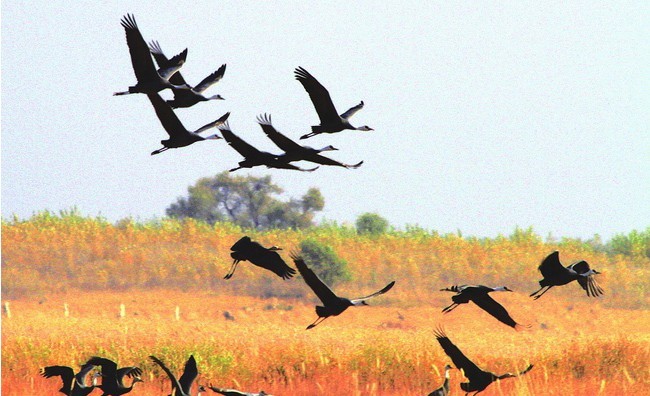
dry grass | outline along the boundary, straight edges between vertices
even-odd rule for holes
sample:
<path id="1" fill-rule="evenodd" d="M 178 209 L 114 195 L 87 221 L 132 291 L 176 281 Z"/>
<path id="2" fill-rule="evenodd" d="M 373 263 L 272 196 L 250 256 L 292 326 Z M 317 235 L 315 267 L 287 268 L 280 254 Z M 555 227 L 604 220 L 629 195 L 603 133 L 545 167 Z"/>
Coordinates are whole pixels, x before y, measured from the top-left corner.
<path id="1" fill-rule="evenodd" d="M 471 304 L 443 316 L 439 311 L 450 298 L 446 292 L 429 293 L 430 304 L 406 307 L 389 298 L 390 293 L 374 302 L 374 306 L 353 308 L 309 331 L 303 330 L 315 317 L 313 302 L 230 296 L 195 290 L 192 294 L 159 290 L 142 292 L 93 292 L 54 295 L 38 298 L 26 298 L 10 302 L 11 318 L 4 317 L 2 324 L 2 395 L 55 395 L 60 386 L 55 379 L 43 379 L 37 375 L 39 366 L 57 364 L 77 366 L 94 354 L 116 359 L 120 365 L 138 365 L 144 369 L 145 384 L 137 384 L 133 395 L 162 395 L 169 391 L 169 383 L 163 375 L 146 357 L 155 354 L 178 372 L 190 354 L 195 354 L 201 374 L 197 382 L 256 391 L 260 389 L 278 395 L 425 395 L 442 382 L 440 370 L 449 361 L 431 333 L 439 323 L 444 326 L 450 339 L 481 367 L 497 373 L 520 370 L 530 362 L 536 366 L 527 376 L 491 385 L 484 395 L 547 395 L 650 394 L 650 314 L 646 311 L 607 309 L 575 289 L 579 302 L 572 303 L 550 292 L 537 302 L 523 294 L 506 293 L 496 296 L 518 321 L 534 325 L 530 331 L 517 332 L 501 324 Z M 461 374 L 455 369 L 452 373 L 452 394 L 460 394 Z M 119 304 L 126 304 L 126 317 L 119 318 Z M 228 310 L 236 320 L 226 320 L 222 314 Z M 398 280 L 394 291 L 404 290 L 405 285 Z M 175 307 L 180 306 L 180 321 L 175 319 Z M 284 281 L 277 279 L 272 286 L 281 288 Z M 69 317 L 64 316 L 64 303 L 68 303 Z"/>

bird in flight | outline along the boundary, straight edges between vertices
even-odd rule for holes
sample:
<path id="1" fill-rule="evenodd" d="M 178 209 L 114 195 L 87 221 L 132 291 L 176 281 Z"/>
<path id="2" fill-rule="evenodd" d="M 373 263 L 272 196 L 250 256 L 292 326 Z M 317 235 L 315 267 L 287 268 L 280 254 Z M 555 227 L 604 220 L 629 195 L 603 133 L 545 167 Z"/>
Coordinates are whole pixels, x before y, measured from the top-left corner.
<path id="1" fill-rule="evenodd" d="M 307 92 L 320 119 L 320 125 L 312 126 L 312 132 L 308 134 L 301 136 L 300 139 L 305 139 L 323 133 L 335 133 L 346 129 L 364 131 L 372 131 L 373 129 L 366 125 L 359 127 L 355 127 L 350 124 L 349 119 L 357 112 L 365 106 L 363 101 L 339 115 L 333 103 L 328 90 L 313 77 L 308 71 L 301 67 L 299 67 L 294 70 L 296 79 L 301 83 Z"/>
<path id="2" fill-rule="evenodd" d="M 315 308 L 318 318 L 306 328 L 310 329 L 316 326 L 330 316 L 336 316 L 345 311 L 348 307 L 355 306 L 368 305 L 366 301 L 389 291 L 394 286 L 395 281 L 391 282 L 382 289 L 368 296 L 352 299 L 345 298 L 337 296 L 306 264 L 302 258 L 296 253 L 292 253 L 291 256 L 299 272 L 307 284 L 322 302 L 324 306 L 316 306 Z"/>

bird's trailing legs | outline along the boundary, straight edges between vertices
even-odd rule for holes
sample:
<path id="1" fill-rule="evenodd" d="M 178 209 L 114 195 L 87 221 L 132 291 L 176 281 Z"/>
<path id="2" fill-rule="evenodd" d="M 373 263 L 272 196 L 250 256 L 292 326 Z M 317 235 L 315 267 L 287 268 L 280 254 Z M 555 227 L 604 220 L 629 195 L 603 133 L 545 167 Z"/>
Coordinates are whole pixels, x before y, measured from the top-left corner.
<path id="1" fill-rule="evenodd" d="M 224 279 L 230 279 L 233 275 L 237 266 L 237 264 L 241 261 L 236 259 L 235 259 L 229 271 L 224 277 Z"/>
<path id="2" fill-rule="evenodd" d="M 163 148 L 156 150 L 151 153 L 151 155 L 155 155 L 163 152 L 169 149 L 169 147 L 163 147 Z"/>
<path id="3" fill-rule="evenodd" d="M 448 306 L 442 310 L 443 313 L 447 313 L 451 311 L 456 308 L 456 307 L 460 305 L 457 303 L 452 303 L 452 304 Z"/>
<path id="4" fill-rule="evenodd" d="M 326 319 L 328 317 L 318 317 L 313 323 L 308 326 L 307 326 L 306 330 L 308 330 L 316 326 Z"/>
<path id="5" fill-rule="evenodd" d="M 543 286 L 538 290 L 531 294 L 530 293 L 530 297 L 533 297 L 534 301 L 535 300 L 539 298 L 545 293 L 549 290 L 550 290 L 551 286 L 547 286 Z M 542 292 L 541 294 L 537 294 L 541 292 Z M 546 287 L 545 291 L 544 289 Z M 543 292 L 542 291 L 543 289 Z"/>

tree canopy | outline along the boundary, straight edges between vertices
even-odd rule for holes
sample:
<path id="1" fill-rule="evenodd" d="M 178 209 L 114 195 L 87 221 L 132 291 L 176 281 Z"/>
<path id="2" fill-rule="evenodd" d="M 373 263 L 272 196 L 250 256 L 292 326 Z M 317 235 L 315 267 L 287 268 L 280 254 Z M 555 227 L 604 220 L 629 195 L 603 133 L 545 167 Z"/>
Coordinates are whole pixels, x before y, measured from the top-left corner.
<path id="1" fill-rule="evenodd" d="M 211 224 L 222 221 L 230 221 L 242 227 L 258 229 L 285 228 L 297 229 L 312 226 L 315 213 L 322 210 L 324 206 L 324 199 L 318 188 L 311 188 L 299 199 L 292 198 L 286 202 L 279 200 L 276 195 L 283 193 L 283 189 L 272 182 L 271 176 L 258 177 L 250 176 L 233 176 L 226 171 L 211 177 L 201 178 L 193 185 L 188 188 L 188 196 L 179 198 L 166 209 L 167 215 L 174 218 L 191 218 L 203 220 Z"/>

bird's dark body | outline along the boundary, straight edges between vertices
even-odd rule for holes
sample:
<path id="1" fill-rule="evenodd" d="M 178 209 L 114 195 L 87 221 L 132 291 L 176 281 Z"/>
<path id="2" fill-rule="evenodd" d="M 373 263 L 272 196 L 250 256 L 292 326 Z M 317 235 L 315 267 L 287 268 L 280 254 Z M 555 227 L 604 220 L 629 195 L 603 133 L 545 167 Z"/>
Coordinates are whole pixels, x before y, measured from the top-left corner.
<path id="1" fill-rule="evenodd" d="M 594 278 L 594 274 L 600 274 L 598 271 L 592 270 L 586 261 L 579 261 L 565 267 L 560 263 L 558 251 L 554 251 L 545 258 L 539 266 L 538 269 L 544 278 L 539 281 L 540 289 L 529 295 L 535 299 L 539 298 L 554 286 L 562 286 L 572 282 L 577 281 L 590 297 L 596 297 L 603 294 L 603 291 Z"/>
<path id="2" fill-rule="evenodd" d="M 286 264 L 286 263 L 276 251 L 281 249 L 276 247 L 266 248 L 257 242 L 253 241 L 248 236 L 244 236 L 231 247 L 232 252 L 230 254 L 234 261 L 232 266 L 234 267 L 241 261 L 248 261 L 257 266 L 271 271 L 283 279 L 290 279 L 297 271 Z M 234 272 L 233 267 L 227 277 L 229 278 Z"/>

